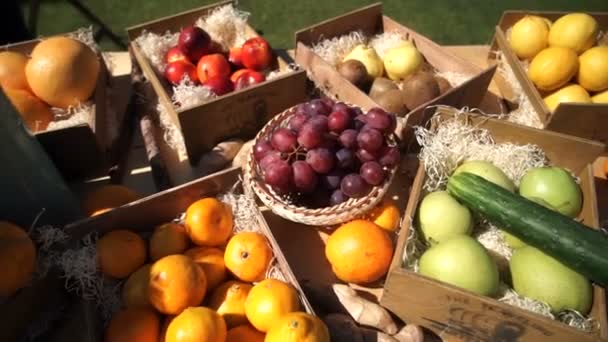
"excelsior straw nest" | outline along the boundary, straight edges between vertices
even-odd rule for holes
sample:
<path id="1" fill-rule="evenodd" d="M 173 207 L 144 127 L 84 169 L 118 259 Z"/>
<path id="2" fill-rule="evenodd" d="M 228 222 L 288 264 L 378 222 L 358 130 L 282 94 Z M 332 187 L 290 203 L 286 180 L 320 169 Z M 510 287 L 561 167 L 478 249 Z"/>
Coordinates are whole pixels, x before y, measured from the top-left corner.
<path id="1" fill-rule="evenodd" d="M 54 253 L 47 255 L 45 265 L 42 269 L 46 272 L 51 267 L 58 267 L 65 281 L 65 289 L 85 299 L 90 300 L 96 304 L 105 323 L 109 322 L 113 314 L 121 309 L 121 290 L 124 280 L 107 279 L 99 272 L 96 261 L 96 242 L 99 237 L 95 232 L 83 238 L 78 248 L 69 249 L 60 253 Z M 233 209 L 234 225 L 234 233 L 249 231 L 264 233 L 262 229 L 263 224 L 257 211 L 258 209 L 254 199 L 239 193 L 234 188 L 218 197 L 221 201 L 229 205 Z M 45 227 L 46 232 L 39 236 L 43 246 L 67 240 L 67 236 L 62 230 L 51 227 Z M 287 279 L 279 266 L 277 259 L 274 258 L 266 274 L 266 278 L 272 278 L 284 281 Z M 185 212 L 172 221 L 184 225 Z"/>
<path id="2" fill-rule="evenodd" d="M 207 15 L 196 20 L 195 25 L 205 30 L 215 42 L 222 46 L 223 50 L 228 51 L 231 47 L 242 45 L 249 37 L 247 22 L 249 13 L 238 10 L 229 4 L 215 9 Z M 162 75 L 166 66 L 165 55 L 170 48 L 176 45 L 179 33 L 168 31 L 161 35 L 144 31 L 135 41 L 145 56 L 158 74 Z M 201 105 L 216 97 L 208 87 L 195 84 L 186 79 L 179 84 L 172 87 L 172 99 L 174 107 L 183 110 Z M 180 158 L 186 158 L 186 150 L 182 134 L 162 105 L 158 105 L 158 109 L 161 126 L 165 132 L 164 137 L 169 147 L 178 152 Z M 266 80 L 274 79 L 294 71 L 292 66 L 279 70 L 271 70 L 266 72 Z"/>
<path id="3" fill-rule="evenodd" d="M 491 162 L 502 170 L 517 185 L 525 173 L 530 169 L 547 165 L 548 161 L 542 149 L 533 144 L 519 145 L 508 143 L 496 143 L 488 130 L 463 122 L 459 117 L 464 111 L 446 120 L 434 131 L 421 127 L 416 127 L 415 133 L 421 148 L 419 158 L 425 168 L 426 178 L 423 187 L 425 193 L 445 189 L 449 175 L 463 162 L 469 160 L 482 160 Z M 498 300 L 560 321 L 582 330 L 592 330 L 597 322 L 576 312 L 568 311 L 555 316 L 551 312 L 547 304 L 520 296 L 505 284 L 501 284 L 501 290 Z M 513 252 L 497 228 L 485 220 L 477 217 L 473 235 L 490 253 L 496 260 L 499 268 L 506 266 Z M 415 221 L 412 222 L 403 257 L 403 266 L 418 273 L 418 259 L 427 247 L 418 235 Z"/>

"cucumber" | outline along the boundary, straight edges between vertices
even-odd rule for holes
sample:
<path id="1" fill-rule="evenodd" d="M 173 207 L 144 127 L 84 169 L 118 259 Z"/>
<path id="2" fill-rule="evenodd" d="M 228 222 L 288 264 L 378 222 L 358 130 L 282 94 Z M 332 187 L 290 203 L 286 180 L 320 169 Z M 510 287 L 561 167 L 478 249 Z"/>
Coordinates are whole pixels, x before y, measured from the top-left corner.
<path id="1" fill-rule="evenodd" d="M 565 265 L 604 287 L 608 284 L 608 237 L 600 231 L 584 225 L 571 218 L 554 211 L 507 190 L 474 174 L 464 172 L 453 175 L 449 178 L 447 188 L 448 192 L 466 206 L 502 229 L 560 261 Z"/>

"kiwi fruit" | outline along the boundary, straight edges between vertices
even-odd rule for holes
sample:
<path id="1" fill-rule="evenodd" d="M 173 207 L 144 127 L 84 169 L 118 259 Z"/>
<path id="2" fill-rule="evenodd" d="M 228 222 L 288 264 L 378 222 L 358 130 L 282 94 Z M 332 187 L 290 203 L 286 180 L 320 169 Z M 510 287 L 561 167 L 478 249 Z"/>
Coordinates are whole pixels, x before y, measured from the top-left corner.
<path id="1" fill-rule="evenodd" d="M 369 95 L 373 100 L 377 100 L 380 95 L 388 91 L 399 89 L 396 83 L 391 80 L 383 77 L 377 77 L 373 82 L 369 91 Z"/>
<path id="2" fill-rule="evenodd" d="M 440 76 L 435 76 L 435 80 L 437 81 L 439 88 L 440 94 L 443 94 L 451 89 L 452 89 L 452 87 L 450 83 L 444 78 Z"/>
<path id="3" fill-rule="evenodd" d="M 391 89 L 380 94 L 375 101 L 379 105 L 388 112 L 394 113 L 395 115 L 402 116 L 406 114 L 408 110 L 404 102 L 404 95 L 402 91 L 398 89 Z"/>
<path id="4" fill-rule="evenodd" d="M 440 91 L 438 83 L 432 73 L 421 71 L 419 71 L 414 74 L 402 82 L 402 86 L 401 88 L 404 95 L 404 102 L 407 108 L 411 110 L 431 100 L 440 95 Z"/>
<path id="5" fill-rule="evenodd" d="M 367 70 L 364 64 L 357 60 L 350 59 L 343 62 L 338 65 L 337 69 L 340 75 L 359 88 L 364 89 L 368 87 L 370 82 L 370 78 L 368 74 Z"/>

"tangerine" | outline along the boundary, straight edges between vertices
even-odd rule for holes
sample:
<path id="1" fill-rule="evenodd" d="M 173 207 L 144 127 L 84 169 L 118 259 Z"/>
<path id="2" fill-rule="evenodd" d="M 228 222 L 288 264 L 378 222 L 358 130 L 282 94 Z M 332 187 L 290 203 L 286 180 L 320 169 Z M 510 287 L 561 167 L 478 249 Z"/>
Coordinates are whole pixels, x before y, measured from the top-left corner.
<path id="1" fill-rule="evenodd" d="M 266 279 L 253 286 L 248 295 L 245 304 L 245 308 L 246 316 L 250 323 L 258 330 L 263 332 L 267 332 L 273 324 L 285 314 L 300 310 L 300 303 L 297 291 L 289 284 L 276 279 Z"/>
<path id="2" fill-rule="evenodd" d="M 164 314 L 178 314 L 188 307 L 200 305 L 205 296 L 207 287 L 207 283 L 204 272 L 201 267 L 190 258 L 184 255 L 177 254 L 167 256 L 160 259 L 153 264 L 150 272 L 149 293 L 149 298 L 152 305 L 160 312 Z"/>
<path id="3" fill-rule="evenodd" d="M 189 307 L 171 321 L 168 327 L 165 338 L 165 342 L 225 342 L 227 333 L 226 325 L 223 319 L 219 314 L 212 310 L 204 307 Z"/>
<path id="4" fill-rule="evenodd" d="M 214 247 L 223 245 L 228 239 L 232 232 L 233 226 L 233 216 L 231 208 L 229 206 L 215 198 L 209 197 L 196 201 L 187 208 L 185 219 L 185 225 L 188 233 L 192 241 L 197 245 Z"/>
<path id="5" fill-rule="evenodd" d="M 329 237 L 326 244 L 325 253 L 326 257 L 332 266 L 332 270 L 339 279 L 345 282 L 354 283 L 369 283 L 378 280 L 387 273 L 393 254 L 393 249 L 392 242 L 386 231 L 381 228 L 372 222 L 365 220 L 355 220 L 342 225 L 334 232 Z"/>
<path id="6" fill-rule="evenodd" d="M 228 282 L 221 284 L 212 294 L 209 301 L 209 307 L 222 315 L 228 327 L 229 328 L 248 323 L 245 311 L 245 303 L 252 286 L 251 284 L 238 281 L 228 281 Z"/>
<path id="7" fill-rule="evenodd" d="M 90 216 L 99 211 L 112 209 L 134 201 L 140 198 L 140 195 L 127 187 L 121 185 L 111 184 L 103 185 L 85 195 L 83 202 L 83 209 L 86 215 Z"/>
<path id="8" fill-rule="evenodd" d="M 319 318 L 304 312 L 293 312 L 285 315 L 272 325 L 266 336 L 265 342 L 330 342 L 330 335 L 327 326 Z"/>
<path id="9" fill-rule="evenodd" d="M 254 282 L 263 280 L 273 257 L 273 252 L 266 238 L 263 234 L 255 232 L 241 232 L 234 235 L 229 241 L 226 247 L 224 258 L 226 268 L 240 280 L 248 282 Z"/>
<path id="10" fill-rule="evenodd" d="M 224 252 L 218 248 L 210 247 L 197 247 L 187 250 L 184 254 L 187 256 L 191 257 L 195 262 L 201 266 L 205 274 L 207 281 L 207 286 L 208 290 L 214 289 L 216 287 L 226 279 L 227 275 L 224 259 Z"/>
<path id="11" fill-rule="evenodd" d="M 107 233 L 98 240 L 96 246 L 97 260 L 102 273 L 111 277 L 121 279 L 127 277 L 143 265 L 146 259 L 146 245 L 143 239 L 137 234 L 128 230 L 115 230 Z"/>
<path id="12" fill-rule="evenodd" d="M 371 210 L 369 214 L 369 220 L 373 222 L 380 227 L 388 231 L 394 231 L 398 228 L 400 220 L 400 214 L 399 209 L 396 204 L 392 199 L 386 198 L 380 203 L 380 205 Z"/>
<path id="13" fill-rule="evenodd" d="M 159 339 L 159 328 L 160 324 L 158 315 L 151 309 L 139 308 L 128 308 L 119 312 L 113 316 L 106 331 L 105 338 L 105 342 L 157 342 Z"/>
<path id="14" fill-rule="evenodd" d="M 250 325 L 241 325 L 228 330 L 227 335 L 226 342 L 264 342 L 265 334 L 257 330 Z"/>
<path id="15" fill-rule="evenodd" d="M 5 297 L 10 297 L 27 284 L 31 279 L 35 268 L 36 258 L 36 249 L 34 243 L 25 231 L 16 225 L 6 221 L 0 221 L 0 270 L 2 270 L 2 276 L 0 276 L 0 298 Z"/>
<path id="16" fill-rule="evenodd" d="M 150 308 L 152 307 L 149 301 L 148 286 L 149 286 L 150 276 L 151 264 L 145 264 L 129 276 L 122 289 L 122 301 L 124 306 L 129 307 L 139 307 Z"/>
<path id="17" fill-rule="evenodd" d="M 155 229 L 150 238 L 149 247 L 150 251 L 149 252 L 151 260 L 155 261 L 165 256 L 183 253 L 187 248 L 189 243 L 189 239 L 185 229 L 183 226 L 176 223 L 165 223 L 155 228 Z"/>

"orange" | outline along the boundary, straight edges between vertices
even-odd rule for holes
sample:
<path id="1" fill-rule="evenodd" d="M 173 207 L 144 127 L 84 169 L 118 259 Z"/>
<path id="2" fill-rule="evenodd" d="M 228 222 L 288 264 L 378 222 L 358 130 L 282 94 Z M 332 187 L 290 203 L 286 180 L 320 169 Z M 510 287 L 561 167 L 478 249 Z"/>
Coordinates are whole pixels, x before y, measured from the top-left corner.
<path id="1" fill-rule="evenodd" d="M 173 320 L 176 316 L 174 315 L 168 315 L 170 316 L 165 316 L 162 326 L 160 330 L 159 342 L 165 342 L 166 340 L 165 338 L 168 327 Z"/>
<path id="2" fill-rule="evenodd" d="M 206 293 L 206 280 L 205 275 L 201 267 L 190 258 L 184 255 L 171 255 L 162 258 L 153 264 L 150 272 L 149 293 L 149 298 L 152 305 L 161 313 L 174 315 L 178 314 L 188 307 L 200 305 Z"/>
<path id="3" fill-rule="evenodd" d="M 128 230 L 115 230 L 105 234 L 97 241 L 96 248 L 98 264 L 102 273 L 108 276 L 119 279 L 126 278 L 144 264 L 146 259 L 146 245 L 143 239 L 137 234 Z"/>
<path id="4" fill-rule="evenodd" d="M 209 301 L 209 307 L 222 315 L 228 327 L 229 328 L 248 323 L 245 311 L 245 303 L 252 286 L 251 284 L 235 281 L 229 281 L 219 286 L 213 293 Z"/>
<path id="5" fill-rule="evenodd" d="M 140 198 L 138 194 L 132 190 L 124 186 L 120 185 L 111 184 L 109 185 L 103 185 L 85 195 L 83 202 L 83 209 L 86 215 L 90 216 L 95 213 L 102 210 L 107 210 L 115 208 L 134 201 Z"/>
<path id="6" fill-rule="evenodd" d="M 151 309 L 137 308 L 128 308 L 119 312 L 113 316 L 106 331 L 105 338 L 105 342 L 157 342 L 159 339 L 159 328 L 160 324 L 158 315 Z"/>
<path id="7" fill-rule="evenodd" d="M 64 108 L 77 105 L 89 99 L 92 95 L 95 89 L 100 70 L 100 63 L 96 54 L 85 44 L 77 40 L 65 37 L 52 37 L 42 41 L 35 46 L 31 53 L 31 58 L 27 64 L 25 70 L 27 81 L 34 94 L 47 103 L 55 107 Z"/>
<path id="8" fill-rule="evenodd" d="M 608 160 L 607 158 L 604 162 L 603 168 L 604 170 L 605 175 L 608 177 Z"/>
<path id="9" fill-rule="evenodd" d="M 249 293 L 245 305 L 245 310 L 247 318 L 252 325 L 258 330 L 263 332 L 267 332 L 273 324 L 285 314 L 300 310 L 300 303 L 297 291 L 291 285 L 276 279 L 265 279 L 254 286 Z"/>
<path id="10" fill-rule="evenodd" d="M 150 238 L 150 243 L 149 251 L 151 260 L 155 261 L 165 256 L 175 254 L 182 254 L 187 248 L 189 243 L 189 239 L 185 229 L 183 226 L 175 223 L 166 223 L 157 227 Z"/>
<path id="11" fill-rule="evenodd" d="M 196 247 L 186 251 L 184 254 L 192 258 L 195 262 L 201 266 L 205 274 L 207 281 L 207 288 L 210 290 L 216 287 L 226 279 L 227 274 L 224 259 L 224 252 L 218 248 L 210 247 Z"/>
<path id="12" fill-rule="evenodd" d="M 326 244 L 325 253 L 326 257 L 332 266 L 332 270 L 339 279 L 345 282 L 354 283 L 369 283 L 378 280 L 387 273 L 393 254 L 393 249 L 392 242 L 386 231 L 381 228 L 372 222 L 364 220 L 354 220 L 339 227 L 328 239 Z"/>
<path id="13" fill-rule="evenodd" d="M 28 235 L 26 231 L 15 225 L 6 221 L 0 221 L 0 268 L 1 272 L 0 281 L 0 298 L 5 297 L 10 297 L 27 284 L 31 279 L 35 268 L 36 258 L 36 249 L 34 243 Z"/>
<path id="14" fill-rule="evenodd" d="M 139 307 L 150 308 L 152 307 L 149 301 L 148 289 L 150 277 L 151 264 L 145 264 L 129 276 L 122 289 L 122 301 L 124 306 L 129 307 Z"/>
<path id="15" fill-rule="evenodd" d="M 103 214 L 112 210 L 112 208 L 103 208 L 105 209 L 100 209 L 94 212 L 90 215 L 92 217 L 97 216 Z"/>
<path id="16" fill-rule="evenodd" d="M 383 229 L 390 231 L 394 231 L 398 228 L 400 221 L 400 216 L 399 209 L 395 203 L 392 199 L 385 198 L 380 204 L 380 205 L 370 211 L 369 216 L 369 220 L 373 222 Z"/>
<path id="17" fill-rule="evenodd" d="M 226 341 L 227 330 L 226 325 L 222 317 L 213 310 L 203 307 L 191 307 L 186 309 L 176 317 L 170 323 L 165 336 L 165 342 L 222 342 Z"/>
<path id="18" fill-rule="evenodd" d="M 273 252 L 265 236 L 256 232 L 241 232 L 233 236 L 229 241 L 226 247 L 224 258 L 226 268 L 240 280 L 248 282 L 254 282 L 263 280 L 273 257 Z"/>
<path id="19" fill-rule="evenodd" d="M 256 329 L 249 325 L 241 325 L 231 329 L 227 331 L 227 335 L 226 342 L 264 342 L 265 334 L 256 330 Z"/>
<path id="20" fill-rule="evenodd" d="M 3 90 L 15 108 L 20 114 L 23 121 L 30 131 L 35 132 L 33 133 L 44 131 L 53 120 L 54 116 L 49 106 L 43 102 L 27 90 L 5 87 Z"/>
<path id="21" fill-rule="evenodd" d="M 10 88 L 30 90 L 25 74 L 25 68 L 28 61 L 28 57 L 22 53 L 10 51 L 0 52 L 0 83 L 3 88 Z"/>
<path id="22" fill-rule="evenodd" d="M 215 198 L 210 197 L 199 200 L 195 202 L 188 207 L 186 212 L 185 223 L 188 233 L 191 239 L 195 244 L 205 246 L 221 246 L 227 241 L 232 232 L 233 226 L 233 215 L 230 207 Z"/>
<path id="23" fill-rule="evenodd" d="M 327 326 L 318 318 L 307 313 L 301 312 L 293 312 L 287 314 L 280 318 L 277 322 L 273 323 L 265 338 L 265 342 L 330 342 L 330 335 Z"/>

